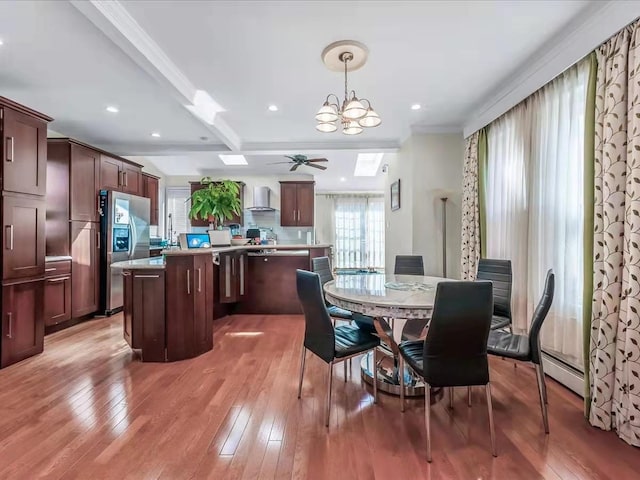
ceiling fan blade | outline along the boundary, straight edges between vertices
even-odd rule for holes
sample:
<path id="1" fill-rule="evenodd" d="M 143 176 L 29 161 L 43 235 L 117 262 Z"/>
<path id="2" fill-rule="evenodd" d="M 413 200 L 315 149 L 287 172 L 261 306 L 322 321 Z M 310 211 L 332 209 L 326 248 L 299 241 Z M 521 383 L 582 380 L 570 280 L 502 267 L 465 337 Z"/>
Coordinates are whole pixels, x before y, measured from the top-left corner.
<path id="1" fill-rule="evenodd" d="M 301 165 L 297 163 L 295 164 L 294 164 L 290 170 L 290 172 L 294 171 Z"/>
<path id="2" fill-rule="evenodd" d="M 311 163 L 306 165 L 309 167 L 311 167 L 323 170 L 325 170 L 328 168 L 325 166 L 318 165 Z"/>
<path id="3" fill-rule="evenodd" d="M 286 164 L 290 164 L 293 162 L 287 161 L 283 161 L 285 162 L 280 162 L 270 163 L 267 165 L 271 165 Z"/>
<path id="4" fill-rule="evenodd" d="M 328 162 L 328 159 L 324 158 L 317 158 L 315 159 L 310 159 L 306 161 L 308 162 Z"/>

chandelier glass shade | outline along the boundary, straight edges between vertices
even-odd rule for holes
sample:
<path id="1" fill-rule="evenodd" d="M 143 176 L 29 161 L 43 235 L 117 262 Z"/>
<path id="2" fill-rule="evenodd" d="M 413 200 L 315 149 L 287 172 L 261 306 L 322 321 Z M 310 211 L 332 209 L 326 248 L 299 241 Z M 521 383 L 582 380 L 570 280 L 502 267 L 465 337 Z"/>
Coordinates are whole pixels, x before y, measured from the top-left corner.
<path id="1" fill-rule="evenodd" d="M 343 52 L 339 58 L 344 64 L 344 99 L 341 105 L 338 97 L 333 94 L 328 95 L 315 117 L 317 122 L 316 129 L 321 132 L 326 133 L 336 132 L 338 121 L 342 126 L 342 133 L 346 135 L 356 135 L 361 133 L 366 128 L 370 128 L 375 127 L 381 124 L 381 117 L 375 112 L 368 99 L 359 99 L 353 89 L 349 94 L 348 85 L 348 62 L 353 59 L 353 55 L 349 52 Z M 331 102 L 335 98 L 335 103 Z"/>

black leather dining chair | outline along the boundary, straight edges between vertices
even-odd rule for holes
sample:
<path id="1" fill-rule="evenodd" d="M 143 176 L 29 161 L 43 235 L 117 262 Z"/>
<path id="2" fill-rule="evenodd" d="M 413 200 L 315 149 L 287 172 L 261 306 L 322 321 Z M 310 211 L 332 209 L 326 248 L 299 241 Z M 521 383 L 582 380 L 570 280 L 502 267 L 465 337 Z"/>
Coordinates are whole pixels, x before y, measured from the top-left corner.
<path id="1" fill-rule="evenodd" d="M 321 285 L 324 286 L 328 282 L 334 280 L 330 265 L 330 261 L 328 257 L 324 256 L 325 257 L 317 257 L 312 259 L 312 271 L 316 273 L 320 276 Z M 344 320 L 350 322 L 353 320 L 353 314 L 351 311 L 343 309 L 331 304 L 325 299 L 325 303 L 330 315 L 332 318 Z"/>
<path id="2" fill-rule="evenodd" d="M 405 363 L 418 375 L 425 380 L 425 416 L 427 443 L 427 460 L 431 462 L 431 444 L 430 403 L 432 387 L 449 387 L 451 396 L 452 387 L 483 385 L 486 390 L 492 452 L 496 456 L 496 449 L 487 350 L 487 341 L 490 329 L 493 307 L 493 291 L 491 282 L 462 282 L 453 281 L 438 283 L 433 311 L 426 338 L 422 341 L 408 341 L 400 344 L 400 371 L 403 372 Z M 401 409 L 404 412 L 404 375 L 400 375 Z"/>
<path id="3" fill-rule="evenodd" d="M 301 270 L 297 270 L 297 294 L 303 310 L 305 322 L 305 332 L 301 358 L 298 392 L 298 398 L 301 398 L 306 355 L 307 349 L 328 364 L 327 394 L 326 405 L 326 426 L 329 426 L 333 365 L 373 349 L 373 360 L 375 366 L 377 359 L 376 351 L 380 343 L 379 338 L 356 327 L 349 325 L 333 326 L 324 299 L 319 274 Z M 377 382 L 373 381 L 374 403 L 377 403 Z"/>
<path id="4" fill-rule="evenodd" d="M 419 255 L 396 255 L 395 260 L 394 270 L 394 274 L 399 275 L 415 275 L 424 276 L 424 270 L 423 257 Z"/>
<path id="5" fill-rule="evenodd" d="M 510 260 L 494 259 L 489 259 L 483 258 L 479 260 L 476 278 L 476 280 L 491 281 L 493 285 L 494 307 L 491 328 L 493 330 L 500 329 L 508 327 L 512 332 L 512 316 L 511 307 L 512 285 L 512 266 Z"/>
<path id="6" fill-rule="evenodd" d="M 331 304 L 327 301 L 325 296 L 325 303 L 331 318 L 348 321 L 349 323 L 353 322 L 362 330 L 369 333 L 375 333 L 375 327 L 372 318 L 367 316 L 344 309 Z M 334 279 L 331 269 L 329 258 L 325 257 L 317 257 L 312 259 L 312 271 L 320 276 L 322 288 L 328 282 Z"/>
<path id="7" fill-rule="evenodd" d="M 491 330 L 488 340 L 488 354 L 525 362 L 532 362 L 535 367 L 541 408 L 545 433 L 549 434 L 549 428 L 547 406 L 548 400 L 542 360 L 542 356 L 540 344 L 540 333 L 543 323 L 547 316 L 553 301 L 555 282 L 554 272 L 550 269 L 547 273 L 542 296 L 534 312 L 528 335 L 518 335 L 501 330 Z"/>

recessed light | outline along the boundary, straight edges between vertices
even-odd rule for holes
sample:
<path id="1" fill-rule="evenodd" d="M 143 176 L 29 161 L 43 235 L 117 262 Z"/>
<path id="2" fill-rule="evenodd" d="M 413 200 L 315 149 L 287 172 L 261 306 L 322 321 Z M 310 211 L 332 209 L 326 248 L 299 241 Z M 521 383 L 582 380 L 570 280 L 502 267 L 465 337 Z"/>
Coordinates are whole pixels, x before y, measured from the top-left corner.
<path id="1" fill-rule="evenodd" d="M 115 106 L 107 106 L 105 110 L 111 113 L 118 113 L 119 111 L 119 109 Z"/>
<path id="2" fill-rule="evenodd" d="M 411 109 L 414 110 L 419 110 L 421 109 L 421 105 L 416 103 L 416 104 L 411 105 Z"/>
<path id="3" fill-rule="evenodd" d="M 375 176 L 377 173 L 382 159 L 385 153 L 360 153 L 358 155 L 354 173 L 354 176 Z"/>
<path id="4" fill-rule="evenodd" d="M 248 165 L 248 163 L 245 158 L 244 155 L 234 155 L 218 154 L 219 157 L 225 165 Z"/>
<path id="5" fill-rule="evenodd" d="M 346 178 L 345 177 L 341 177 L 340 180 L 341 182 L 345 182 L 346 180 Z"/>
<path id="6" fill-rule="evenodd" d="M 0 45 L 1 47 L 4 43 L 2 39 L 0 39 Z"/>
<path id="7" fill-rule="evenodd" d="M 268 110 L 272 112 L 277 112 L 279 110 L 278 107 L 278 106 L 272 104 L 268 106 Z"/>
<path id="8" fill-rule="evenodd" d="M 161 137 L 160 133 L 156 132 L 152 132 L 154 133 L 151 133 L 151 136 L 155 138 L 159 138 Z"/>

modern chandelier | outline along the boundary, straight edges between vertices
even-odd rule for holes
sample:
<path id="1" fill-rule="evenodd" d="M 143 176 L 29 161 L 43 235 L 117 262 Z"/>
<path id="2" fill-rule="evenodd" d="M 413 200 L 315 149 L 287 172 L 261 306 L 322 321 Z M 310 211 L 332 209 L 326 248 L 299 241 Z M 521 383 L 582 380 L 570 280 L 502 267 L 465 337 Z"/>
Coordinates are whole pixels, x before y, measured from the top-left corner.
<path id="1" fill-rule="evenodd" d="M 368 50 L 366 46 L 359 42 L 349 40 L 332 43 L 323 50 L 322 55 L 323 61 L 328 68 L 335 71 L 344 71 L 344 99 L 341 104 L 338 96 L 330 93 L 315 117 L 317 121 L 316 129 L 321 132 L 326 133 L 336 132 L 338 121 L 342 126 L 342 133 L 346 135 L 358 135 L 366 128 L 376 127 L 381 124 L 381 118 L 372 107 L 369 100 L 357 97 L 354 90 L 348 91 L 348 72 L 360 68 L 366 61 L 368 54 Z M 331 99 L 335 99 L 335 103 L 330 103 Z"/>

